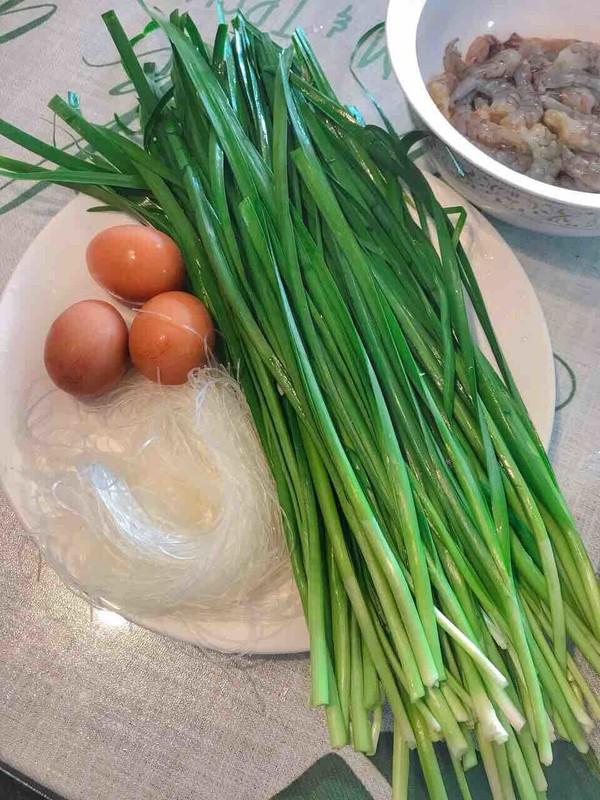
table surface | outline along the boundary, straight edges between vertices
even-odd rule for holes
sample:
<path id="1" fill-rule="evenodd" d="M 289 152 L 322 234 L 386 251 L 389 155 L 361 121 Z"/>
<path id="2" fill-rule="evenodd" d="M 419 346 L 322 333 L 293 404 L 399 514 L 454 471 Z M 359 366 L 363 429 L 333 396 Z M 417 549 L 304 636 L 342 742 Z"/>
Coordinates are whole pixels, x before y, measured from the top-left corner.
<path id="1" fill-rule="evenodd" d="M 330 757 L 322 713 L 308 708 L 308 667 L 306 657 L 254 658 L 224 656 L 174 642 L 90 608 L 64 588 L 48 566 L 42 565 L 4 497 L 0 497 L 0 760 L 70 800 L 194 800 L 206 798 L 262 800 L 285 790 L 281 797 L 389 797 L 389 786 L 377 765 L 347 749 Z M 498 224 L 498 228 L 515 249 L 535 287 L 547 318 L 555 352 L 568 362 L 578 377 L 575 398 L 557 414 L 551 453 L 560 480 L 596 565 L 600 555 L 600 313 L 600 239 L 563 239 L 536 235 Z M 54 93 L 79 92 L 84 113 L 98 123 L 108 122 L 116 110 L 125 114 L 136 103 L 101 22 L 98 4 L 67 0 L 38 4 L 15 0 L 0 3 L 0 61 L 2 116 L 49 141 L 53 124 L 45 104 Z M 284 44 L 296 24 L 304 26 L 341 97 L 367 110 L 368 103 L 349 73 L 349 56 L 361 35 L 384 16 L 385 1 L 311 0 L 228 0 L 227 15 L 239 8 Z M 0 179 L 0 285 L 4 285 L 29 243 L 71 196 L 66 190 L 11 184 Z M 408 116 L 380 39 L 371 41 L 358 52 L 357 71 L 402 131 L 409 127 Z M 184 5 L 211 35 L 215 26 L 214 0 L 180 0 L 179 4 L 161 1 L 162 10 Z M 129 33 L 137 33 L 145 21 L 136 0 L 112 0 Z M 165 56 L 159 42 L 139 45 L 138 52 L 153 50 L 157 63 Z M 558 364 L 559 399 L 569 388 L 567 372 Z M 306 779 L 300 792 L 284 788 L 302 774 Z M 58 129 L 57 138 L 66 147 L 70 140 Z M 4 141 L 0 151 L 13 152 Z"/>

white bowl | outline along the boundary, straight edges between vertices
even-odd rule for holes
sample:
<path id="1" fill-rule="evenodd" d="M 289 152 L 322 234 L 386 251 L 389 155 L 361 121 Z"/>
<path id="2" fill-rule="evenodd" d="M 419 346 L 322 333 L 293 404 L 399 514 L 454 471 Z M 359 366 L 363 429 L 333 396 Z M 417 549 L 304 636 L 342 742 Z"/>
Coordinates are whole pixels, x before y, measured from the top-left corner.
<path id="1" fill-rule="evenodd" d="M 515 32 L 522 35 L 564 38 L 571 37 L 600 42 L 600 3 L 594 0 L 479 0 L 390 0 L 386 25 L 389 52 L 394 70 L 418 124 L 435 134 L 429 140 L 429 156 L 444 180 L 470 201 L 486 212 L 507 222 L 539 232 L 576 236 L 600 235 L 600 193 L 584 193 L 546 184 L 523 175 L 501 164 L 479 149 L 458 132 L 436 107 L 427 90 L 426 82 L 441 71 L 444 48 L 449 41 L 458 38 L 464 50 L 477 35 L 490 32 L 503 40 Z"/>

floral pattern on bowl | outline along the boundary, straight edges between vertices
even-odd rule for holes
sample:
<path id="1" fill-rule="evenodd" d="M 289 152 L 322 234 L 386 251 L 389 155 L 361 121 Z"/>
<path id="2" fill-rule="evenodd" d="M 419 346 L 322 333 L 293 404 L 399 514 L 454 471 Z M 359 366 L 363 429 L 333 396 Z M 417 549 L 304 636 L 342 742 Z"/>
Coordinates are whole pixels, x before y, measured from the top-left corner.
<path id="1" fill-rule="evenodd" d="M 445 182 L 480 209 L 506 222 L 543 233 L 567 235 L 592 235 L 600 231 L 600 210 L 572 206 L 526 193 L 499 180 L 462 157 L 433 135 L 428 140 L 427 153 L 433 169 L 439 173 Z"/>

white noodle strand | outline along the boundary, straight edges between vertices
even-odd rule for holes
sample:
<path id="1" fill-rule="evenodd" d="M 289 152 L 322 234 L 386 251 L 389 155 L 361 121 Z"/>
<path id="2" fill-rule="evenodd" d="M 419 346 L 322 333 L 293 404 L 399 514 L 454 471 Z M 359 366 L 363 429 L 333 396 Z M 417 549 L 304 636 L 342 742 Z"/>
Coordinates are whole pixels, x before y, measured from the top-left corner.
<path id="1" fill-rule="evenodd" d="M 160 614 L 182 615 L 192 609 L 198 615 L 233 613 L 242 606 L 268 615 L 270 602 L 266 598 L 289 584 L 290 574 L 274 484 L 239 384 L 222 368 L 207 368 L 192 372 L 187 386 L 159 386 L 132 372 L 111 395 L 83 404 L 57 391 L 44 391 L 28 410 L 24 433 L 25 472 L 31 488 L 26 521 L 46 557 L 65 581 L 94 602 L 132 617 Z M 287 600 L 283 594 L 291 615 L 299 610 L 293 596 Z M 281 594 L 277 599 L 277 616 L 283 615 Z"/>

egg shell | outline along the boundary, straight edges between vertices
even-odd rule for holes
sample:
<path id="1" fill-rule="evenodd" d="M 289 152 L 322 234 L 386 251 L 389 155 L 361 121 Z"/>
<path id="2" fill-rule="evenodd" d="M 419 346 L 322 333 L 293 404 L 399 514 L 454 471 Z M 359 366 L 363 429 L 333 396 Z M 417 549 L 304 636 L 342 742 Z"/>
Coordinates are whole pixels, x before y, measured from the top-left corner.
<path id="1" fill-rule="evenodd" d="M 130 330 L 129 346 L 132 361 L 142 374 L 153 381 L 169 385 L 181 384 L 185 382 L 190 371 L 207 363 L 215 340 L 215 333 L 212 320 L 204 304 L 193 295 L 183 292 L 174 291 L 158 295 L 146 303 L 136 314 Z"/>
<path id="2" fill-rule="evenodd" d="M 131 305 L 140 305 L 158 294 L 168 291 L 182 289 L 185 279 L 185 270 L 180 250 L 170 237 L 152 227 L 133 224 L 109 227 L 94 236 L 86 249 L 86 260 L 89 271 L 95 281 L 115 297 Z"/>
<path id="3" fill-rule="evenodd" d="M 45 341 L 44 360 L 47 371 L 53 382 L 61 389 L 77 397 L 94 397 L 109 391 L 116 385 L 126 370 L 128 359 L 128 331 L 126 323 L 117 309 L 107 302 L 99 300 L 83 300 L 67 308 L 52 324 Z"/>

